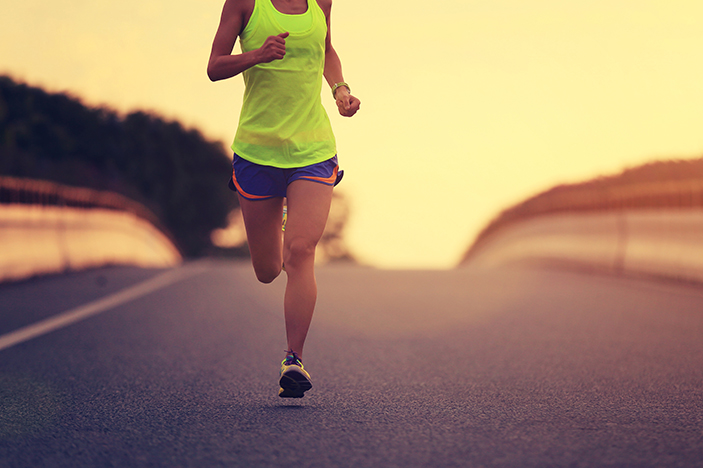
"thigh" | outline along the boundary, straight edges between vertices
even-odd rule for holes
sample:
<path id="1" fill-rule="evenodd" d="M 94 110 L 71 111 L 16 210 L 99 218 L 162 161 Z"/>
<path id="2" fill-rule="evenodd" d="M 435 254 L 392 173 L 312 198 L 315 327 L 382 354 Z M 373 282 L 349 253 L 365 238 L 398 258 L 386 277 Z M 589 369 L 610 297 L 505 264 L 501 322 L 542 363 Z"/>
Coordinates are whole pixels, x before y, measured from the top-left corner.
<path id="1" fill-rule="evenodd" d="M 293 241 L 302 241 L 308 245 L 313 246 L 318 243 L 323 234 L 328 217 L 332 198 L 333 186 L 302 179 L 293 182 L 288 186 L 287 197 L 287 207 L 288 213 L 284 243 L 288 247 Z"/>
<path id="2" fill-rule="evenodd" d="M 250 252 L 255 269 L 272 265 L 280 267 L 282 255 L 282 232 L 281 228 L 283 208 L 283 198 L 279 197 L 260 200 L 248 200 L 239 193 L 239 201 L 245 225 Z"/>

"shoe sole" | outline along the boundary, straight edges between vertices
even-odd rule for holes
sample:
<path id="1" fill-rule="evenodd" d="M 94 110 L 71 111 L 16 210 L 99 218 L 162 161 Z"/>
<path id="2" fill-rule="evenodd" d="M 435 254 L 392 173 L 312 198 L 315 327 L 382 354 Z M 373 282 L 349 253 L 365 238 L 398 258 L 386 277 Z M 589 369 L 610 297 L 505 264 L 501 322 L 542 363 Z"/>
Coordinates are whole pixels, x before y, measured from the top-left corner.
<path id="1" fill-rule="evenodd" d="M 281 375 L 279 382 L 281 389 L 279 392 L 279 397 L 284 398 L 300 398 L 304 397 L 304 393 L 312 388 L 312 384 L 308 378 L 303 374 L 295 370 L 291 370 Z"/>
<path id="2" fill-rule="evenodd" d="M 344 170 L 339 170 L 337 174 L 337 177 L 334 183 L 335 188 L 340 182 L 341 182 L 344 175 Z"/>

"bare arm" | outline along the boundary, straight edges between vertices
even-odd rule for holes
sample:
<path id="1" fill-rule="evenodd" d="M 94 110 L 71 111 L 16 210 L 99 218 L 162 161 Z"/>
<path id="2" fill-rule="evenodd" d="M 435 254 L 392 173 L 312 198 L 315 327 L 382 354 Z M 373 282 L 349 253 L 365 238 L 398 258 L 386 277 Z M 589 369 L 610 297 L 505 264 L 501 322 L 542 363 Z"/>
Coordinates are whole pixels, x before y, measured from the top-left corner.
<path id="1" fill-rule="evenodd" d="M 246 21 L 253 7 L 253 1 L 247 0 L 226 0 L 222 13 L 220 23 L 214 39 L 207 69 L 208 76 L 212 82 L 233 77 L 250 68 L 261 63 L 266 63 L 283 58 L 285 54 L 285 39 L 288 33 L 268 37 L 261 48 L 240 54 L 231 55 L 237 38 L 244 28 Z"/>
<path id="2" fill-rule="evenodd" d="M 324 76 L 331 89 L 338 83 L 344 82 L 341 61 L 332 44 L 331 37 L 331 23 L 330 19 L 331 13 L 332 0 L 317 0 L 320 6 L 325 14 L 327 22 L 327 31 L 325 55 Z M 352 117 L 359 109 L 361 100 L 350 94 L 350 90 L 346 86 L 341 86 L 336 89 L 334 96 L 340 114 L 347 117 Z"/>

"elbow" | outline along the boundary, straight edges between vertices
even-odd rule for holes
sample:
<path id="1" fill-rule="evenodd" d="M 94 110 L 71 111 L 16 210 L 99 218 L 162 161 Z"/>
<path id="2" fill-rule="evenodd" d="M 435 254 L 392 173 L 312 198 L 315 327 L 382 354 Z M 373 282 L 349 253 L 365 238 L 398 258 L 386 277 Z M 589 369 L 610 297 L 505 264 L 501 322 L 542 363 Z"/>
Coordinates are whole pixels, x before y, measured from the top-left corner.
<path id="1" fill-rule="evenodd" d="M 238 72 L 233 74 L 229 74 L 227 70 L 223 70 L 222 68 L 214 67 L 208 67 L 207 71 L 207 75 L 211 82 L 214 82 L 230 78 L 240 73 Z"/>
<path id="2" fill-rule="evenodd" d="M 215 82 L 220 80 L 223 79 L 222 73 L 218 72 L 218 68 L 214 60 L 211 59 L 208 63 L 207 68 L 207 75 L 211 82 Z"/>
<path id="3" fill-rule="evenodd" d="M 207 75 L 211 82 L 215 82 L 219 80 L 220 79 L 215 72 L 212 67 L 208 66 L 207 71 Z"/>

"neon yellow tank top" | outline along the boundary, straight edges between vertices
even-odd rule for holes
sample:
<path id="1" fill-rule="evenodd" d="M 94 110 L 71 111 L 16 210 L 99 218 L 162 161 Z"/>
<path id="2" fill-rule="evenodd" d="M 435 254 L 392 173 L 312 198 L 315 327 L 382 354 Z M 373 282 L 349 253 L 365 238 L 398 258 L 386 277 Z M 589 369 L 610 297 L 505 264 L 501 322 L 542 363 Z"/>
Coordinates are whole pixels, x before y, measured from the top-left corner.
<path id="1" fill-rule="evenodd" d="M 334 157 L 336 153 L 336 145 L 330 122 L 321 102 L 321 91 L 327 28 L 325 15 L 315 0 L 308 0 L 308 9 L 303 15 L 286 15 L 276 10 L 270 0 L 255 0 L 255 6 L 251 17 L 241 36 L 241 48 L 245 52 L 259 48 L 269 36 L 287 32 L 291 33 L 286 39 L 286 54 L 283 59 L 255 66 L 243 72 L 245 90 L 238 128 L 232 146 L 233 151 L 243 158 L 255 163 L 283 168 L 301 167 L 321 162 Z"/>

